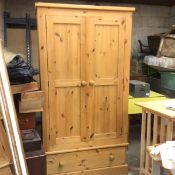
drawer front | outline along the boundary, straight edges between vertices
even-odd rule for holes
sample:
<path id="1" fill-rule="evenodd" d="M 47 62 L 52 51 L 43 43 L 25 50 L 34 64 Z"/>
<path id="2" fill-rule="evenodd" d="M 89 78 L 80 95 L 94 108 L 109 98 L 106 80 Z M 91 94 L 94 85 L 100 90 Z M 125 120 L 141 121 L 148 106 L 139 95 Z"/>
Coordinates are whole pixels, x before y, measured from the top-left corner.
<path id="1" fill-rule="evenodd" d="M 126 147 L 120 147 L 116 148 L 110 148 L 98 149 L 82 151 L 78 151 L 67 153 L 61 153 L 54 155 L 47 155 L 47 166 L 48 174 L 58 174 L 62 173 L 71 172 L 81 171 L 99 168 L 107 167 L 111 167 L 119 165 L 122 165 L 126 163 Z"/>
<path id="2" fill-rule="evenodd" d="M 63 173 L 59 174 L 60 175 L 128 175 L 128 167 L 127 165 L 123 165 L 121 166 L 117 166 L 109 167 L 101 168 L 90 170 L 79 171 L 77 172 Z M 53 174 L 56 175 L 59 175 L 58 174 Z"/>
<path id="3" fill-rule="evenodd" d="M 22 93 L 21 96 L 21 100 L 19 102 L 19 113 L 24 113 L 39 112 L 43 111 L 44 103 L 44 92 L 42 91 L 32 91 L 34 92 L 30 92 Z"/>
<path id="4" fill-rule="evenodd" d="M 23 130 L 34 129 L 35 127 L 35 113 L 25 113 L 23 114 L 17 114 L 18 118 L 19 126 L 21 130 Z"/>

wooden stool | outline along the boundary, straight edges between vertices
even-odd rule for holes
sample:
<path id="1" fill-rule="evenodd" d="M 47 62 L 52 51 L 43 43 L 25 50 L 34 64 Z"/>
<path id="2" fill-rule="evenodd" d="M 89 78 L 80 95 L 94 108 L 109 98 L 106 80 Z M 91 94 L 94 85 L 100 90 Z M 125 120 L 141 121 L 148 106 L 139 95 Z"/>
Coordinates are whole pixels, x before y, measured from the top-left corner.
<path id="1" fill-rule="evenodd" d="M 142 107 L 142 121 L 141 140 L 141 144 L 140 165 L 140 175 L 153 175 L 152 166 L 152 161 L 148 151 L 145 149 L 149 146 L 166 142 L 167 141 L 171 141 L 173 138 L 173 123 L 175 120 L 175 111 L 167 109 L 166 110 L 165 104 L 167 100 L 159 100 L 161 101 L 143 102 L 137 103 L 135 104 L 141 107 Z M 175 103 L 175 99 L 171 99 L 173 103 Z M 153 125 L 153 129 L 152 131 L 152 127 Z"/>

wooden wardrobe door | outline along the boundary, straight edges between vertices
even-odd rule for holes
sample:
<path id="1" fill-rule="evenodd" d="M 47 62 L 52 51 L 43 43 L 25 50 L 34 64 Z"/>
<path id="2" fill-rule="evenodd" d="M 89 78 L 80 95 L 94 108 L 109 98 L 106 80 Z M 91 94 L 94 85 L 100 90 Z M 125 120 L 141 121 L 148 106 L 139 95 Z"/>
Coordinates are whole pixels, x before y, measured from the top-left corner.
<path id="1" fill-rule="evenodd" d="M 81 81 L 85 80 L 85 66 L 84 62 L 85 26 L 85 21 L 83 17 L 75 16 L 76 17 L 60 16 L 46 16 L 47 30 L 47 37 L 48 59 L 49 99 L 49 128 L 48 128 L 50 146 L 58 145 L 58 148 L 63 149 L 74 147 L 78 144 L 86 137 L 84 124 L 85 118 L 85 113 L 81 107 L 84 103 L 85 99 L 84 94 L 86 84 Z"/>
<path id="2" fill-rule="evenodd" d="M 87 40 L 86 39 L 87 47 L 87 57 L 88 79 L 89 84 L 87 100 L 87 110 L 89 111 L 87 117 L 87 131 L 89 140 L 98 143 L 111 144 L 118 143 L 122 142 L 123 114 L 123 76 L 124 62 L 123 64 L 124 56 L 124 44 L 125 22 L 126 21 L 116 14 L 116 17 L 91 17 L 87 18 L 86 24 Z"/>

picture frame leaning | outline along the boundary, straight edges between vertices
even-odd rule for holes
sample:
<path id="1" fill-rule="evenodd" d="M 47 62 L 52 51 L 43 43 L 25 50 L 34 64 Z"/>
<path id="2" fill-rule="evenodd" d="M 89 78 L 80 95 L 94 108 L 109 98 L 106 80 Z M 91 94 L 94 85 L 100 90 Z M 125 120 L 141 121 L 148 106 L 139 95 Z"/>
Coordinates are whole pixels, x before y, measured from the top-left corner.
<path id="1" fill-rule="evenodd" d="M 0 41 L 0 104 L 2 111 L 2 117 L 5 128 L 11 156 L 12 161 L 15 175 L 28 175 L 28 171 L 24 153 L 20 132 L 19 128 L 18 123 L 15 106 L 14 103 L 11 91 L 10 84 L 9 80 L 6 66 L 3 53 L 3 48 L 2 41 Z"/>

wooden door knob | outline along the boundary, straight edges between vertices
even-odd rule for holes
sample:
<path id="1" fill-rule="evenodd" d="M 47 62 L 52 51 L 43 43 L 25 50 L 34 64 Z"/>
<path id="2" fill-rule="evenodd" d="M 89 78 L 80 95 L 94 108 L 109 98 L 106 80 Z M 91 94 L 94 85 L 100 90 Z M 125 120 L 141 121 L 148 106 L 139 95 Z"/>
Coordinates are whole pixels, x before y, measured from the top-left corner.
<path id="1" fill-rule="evenodd" d="M 82 81 L 81 84 L 82 86 L 86 86 L 87 84 L 87 82 L 86 81 Z"/>
<path id="2" fill-rule="evenodd" d="M 59 162 L 59 166 L 61 169 L 64 165 L 64 162 Z"/>
<path id="3" fill-rule="evenodd" d="M 94 80 L 90 80 L 89 83 L 90 86 L 94 86 L 95 82 Z"/>
<path id="4" fill-rule="evenodd" d="M 115 157 L 112 155 L 110 155 L 109 158 L 110 161 L 114 161 Z"/>

